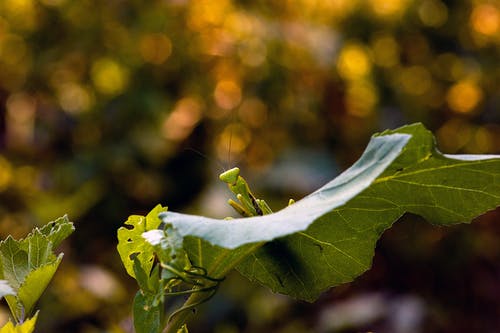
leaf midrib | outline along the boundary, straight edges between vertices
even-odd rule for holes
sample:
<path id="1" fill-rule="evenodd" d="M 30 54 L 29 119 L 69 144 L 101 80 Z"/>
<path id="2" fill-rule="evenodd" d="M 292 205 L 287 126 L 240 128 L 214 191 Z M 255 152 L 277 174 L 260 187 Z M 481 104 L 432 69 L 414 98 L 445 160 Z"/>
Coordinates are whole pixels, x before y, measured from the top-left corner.
<path id="1" fill-rule="evenodd" d="M 428 168 L 417 170 L 410 172 L 396 172 L 395 174 L 383 177 L 378 178 L 371 184 L 376 184 L 388 181 L 394 179 L 430 172 L 461 167 L 469 167 L 472 165 L 480 164 L 483 165 L 486 163 L 492 163 L 497 162 L 498 159 L 493 158 L 489 160 L 465 161 L 467 162 L 458 163 L 450 165 L 444 165 L 436 167 Z M 420 165 L 423 161 L 427 161 L 428 159 L 418 161 L 415 165 Z M 488 175 L 492 175 L 492 174 L 476 170 L 475 171 L 484 173 Z"/>

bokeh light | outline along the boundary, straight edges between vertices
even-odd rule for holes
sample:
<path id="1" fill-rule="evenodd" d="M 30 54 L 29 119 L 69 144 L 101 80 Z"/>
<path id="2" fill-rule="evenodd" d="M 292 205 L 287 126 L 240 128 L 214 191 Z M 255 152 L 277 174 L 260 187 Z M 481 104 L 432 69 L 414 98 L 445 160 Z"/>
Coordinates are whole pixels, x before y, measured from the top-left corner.
<path id="1" fill-rule="evenodd" d="M 202 104 L 197 98 L 191 97 L 186 97 L 177 102 L 172 112 L 168 114 L 163 124 L 162 132 L 164 137 L 170 140 L 177 141 L 181 141 L 186 139 L 190 135 L 194 128 L 200 120 L 202 115 Z"/>
<path id="2" fill-rule="evenodd" d="M 0 192 L 4 191 L 10 184 L 12 177 L 12 167 L 9 162 L 9 161 L 4 158 L 4 157 L 0 156 Z"/>
<path id="3" fill-rule="evenodd" d="M 242 92 L 240 86 L 236 82 L 228 80 L 221 80 L 216 86 L 214 92 L 214 98 L 217 105 L 221 108 L 226 110 L 230 110 L 238 106 L 241 101 L 242 97 Z"/>
<path id="4" fill-rule="evenodd" d="M 464 80 L 458 82 L 452 86 L 449 90 L 447 94 L 447 102 L 451 109 L 457 112 L 462 113 L 467 113 L 473 111 L 474 109 L 482 99 L 483 94 L 481 88 L 475 83 L 472 81 Z"/>
<path id="5" fill-rule="evenodd" d="M 142 37 L 139 45 L 142 58 L 147 62 L 154 64 L 159 65 L 163 63 L 167 60 L 170 55 L 172 51 L 172 44 L 169 38 L 164 34 L 149 34 Z"/>
<path id="6" fill-rule="evenodd" d="M 412 66 L 400 69 L 399 80 L 402 88 L 405 93 L 413 95 L 421 95 L 427 92 L 430 88 L 432 79 L 429 72 L 425 67 L 421 66 Z"/>
<path id="7" fill-rule="evenodd" d="M 398 43 L 393 36 L 386 34 L 379 34 L 374 37 L 372 41 L 372 46 L 374 57 L 374 61 L 378 66 L 390 68 L 399 64 L 400 52 Z"/>
<path id="8" fill-rule="evenodd" d="M 369 2 L 371 6 L 372 11 L 378 16 L 382 18 L 388 19 L 392 19 L 399 18 L 403 14 L 407 7 L 409 2 L 408 0 L 390 0 L 386 1 L 382 0 L 370 0 Z"/>
<path id="9" fill-rule="evenodd" d="M 445 24 L 448 18 L 448 10 L 446 5 L 442 1 L 438 0 L 425 0 L 420 2 L 418 9 L 418 14 L 420 19 L 425 26 L 432 27 L 439 27 Z"/>
<path id="10" fill-rule="evenodd" d="M 117 62 L 109 58 L 102 58 L 95 61 L 92 65 L 92 79 L 96 88 L 100 93 L 108 95 L 115 95 L 123 92 L 127 85 L 129 80 L 129 75 L 128 70 Z"/>
<path id="11" fill-rule="evenodd" d="M 340 54 L 337 64 L 339 74 L 345 79 L 355 80 L 363 77 L 369 75 L 371 68 L 371 60 L 369 55 L 366 49 L 360 44 L 355 42 L 350 43 L 345 45 Z"/>
<path id="12" fill-rule="evenodd" d="M 484 3 L 475 6 L 471 14 L 470 18 L 470 22 L 474 30 L 480 33 L 485 35 L 495 37 L 498 41 L 500 32 L 500 11 L 499 7 L 489 3 Z"/>

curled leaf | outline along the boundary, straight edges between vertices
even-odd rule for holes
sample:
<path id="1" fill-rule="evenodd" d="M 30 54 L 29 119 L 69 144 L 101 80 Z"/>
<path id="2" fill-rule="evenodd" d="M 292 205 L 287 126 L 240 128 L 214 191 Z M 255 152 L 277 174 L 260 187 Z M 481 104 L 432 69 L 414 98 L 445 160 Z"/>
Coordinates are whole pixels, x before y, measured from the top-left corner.
<path id="1" fill-rule="evenodd" d="M 247 244 L 268 241 L 304 230 L 317 219 L 337 207 L 342 205 L 369 186 L 398 156 L 410 138 L 408 134 L 393 134 L 372 138 L 364 154 L 354 165 L 339 176 L 321 188 L 299 201 L 275 213 L 256 217 L 232 219 L 230 223 L 224 219 L 217 219 L 171 212 L 164 212 L 160 216 L 165 223 L 171 223 L 182 236 L 194 236 L 204 239 L 212 244 L 231 249 Z"/>
<path id="2" fill-rule="evenodd" d="M 444 155 L 436 149 L 434 136 L 420 124 L 414 124 L 373 136 L 362 156 L 352 167 L 318 190 L 281 211 L 263 216 L 226 220 L 168 212 L 160 215 L 164 223 L 171 223 L 185 239 L 185 243 L 192 244 L 189 255 L 197 258 L 208 257 L 204 252 L 223 253 L 221 248 L 236 249 L 246 244 L 267 243 L 241 261 L 236 267 L 242 274 L 269 287 L 274 291 L 309 301 L 315 300 L 319 294 L 330 287 L 351 281 L 370 267 L 376 242 L 384 231 L 406 212 L 420 215 L 433 224 L 446 225 L 468 222 L 475 217 L 500 205 L 500 155 Z"/>

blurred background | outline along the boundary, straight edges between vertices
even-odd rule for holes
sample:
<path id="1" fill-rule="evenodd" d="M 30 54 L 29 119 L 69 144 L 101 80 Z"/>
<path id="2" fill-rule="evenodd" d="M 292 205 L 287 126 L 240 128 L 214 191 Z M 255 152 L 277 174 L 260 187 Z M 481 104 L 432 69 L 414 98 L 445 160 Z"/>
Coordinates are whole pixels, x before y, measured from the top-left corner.
<path id="1" fill-rule="evenodd" d="M 66 255 L 55 279 L 41 299 L 38 332 L 130 332 L 130 308 L 137 287 L 122 267 L 116 249 L 116 231 L 130 214 L 145 214 L 159 202 L 173 210 L 222 217 L 230 213 L 225 203 L 230 194 L 217 174 L 237 164 L 260 197 L 268 198 L 273 210 L 285 206 L 290 197 L 298 199 L 328 181 L 358 158 L 373 132 L 419 121 L 435 132 L 440 149 L 447 153 L 500 153 L 500 3 L 495 0 L 299 0 L 295 1 L 179 0 L 132 1 L 114 0 L 0 0 L 0 236 L 22 237 L 31 229 L 67 213 L 78 229 L 61 248 Z M 248 282 L 236 273 L 228 277 L 219 294 L 200 311 L 191 332 L 233 333 L 238 332 L 500 332 L 500 211 L 480 217 L 472 224 L 443 229 L 430 226 L 416 216 L 406 216 L 380 239 L 372 269 L 353 283 L 328 291 L 314 304 L 298 302 Z M 3 322 L 8 314 L 5 306 L 0 314 Z"/>

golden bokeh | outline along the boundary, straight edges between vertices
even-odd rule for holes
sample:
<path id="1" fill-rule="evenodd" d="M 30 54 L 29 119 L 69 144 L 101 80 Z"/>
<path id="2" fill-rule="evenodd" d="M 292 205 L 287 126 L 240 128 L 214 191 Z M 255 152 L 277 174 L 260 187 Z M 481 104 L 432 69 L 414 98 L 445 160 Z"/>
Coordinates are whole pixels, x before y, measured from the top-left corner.
<path id="1" fill-rule="evenodd" d="M 11 21 L 17 29 L 26 30 L 30 31 L 34 29 L 37 25 L 36 4 L 34 0 L 7 0 L 5 1 L 0 1 L 0 13 Z"/>
<path id="2" fill-rule="evenodd" d="M 169 38 L 164 34 L 158 33 L 153 34 L 148 34 L 143 36 L 140 41 L 139 46 L 140 52 L 142 57 L 144 61 L 154 64 L 159 65 L 163 63 L 167 60 L 170 55 L 172 51 L 172 44 Z"/>
<path id="3" fill-rule="evenodd" d="M 25 93 L 19 93 L 9 96 L 6 104 L 7 108 L 6 127 L 6 138 L 7 144 L 10 148 L 23 150 L 31 148 L 34 141 L 35 114 L 36 110 L 36 102 L 33 97 Z"/>
<path id="4" fill-rule="evenodd" d="M 477 153 L 488 154 L 495 151 L 495 140 L 494 129 L 483 126 L 479 126 L 467 123 L 466 121 L 455 119 L 457 120 L 450 120 L 443 125 L 437 132 L 437 137 L 441 150 L 447 153 L 455 153 L 459 152 L 470 153 Z"/>
<path id="5" fill-rule="evenodd" d="M 297 15 L 303 16 L 308 18 L 315 22 L 325 23 L 336 22 L 340 21 L 352 12 L 358 5 L 359 0 L 302 0 L 298 1 L 289 1 L 288 4 L 287 9 Z"/>
<path id="6" fill-rule="evenodd" d="M 376 88 L 371 82 L 365 81 L 355 81 L 349 84 L 347 91 L 346 98 L 346 105 L 348 113 L 354 116 L 361 117 L 366 117 L 372 114 L 376 106 L 378 101 L 378 97 L 377 93 Z"/>
<path id="7" fill-rule="evenodd" d="M 100 58 L 92 64 L 92 68 L 91 73 L 93 82 L 97 90 L 104 95 L 117 95 L 124 91 L 129 82 L 129 72 L 127 68 L 110 58 Z"/>
<path id="8" fill-rule="evenodd" d="M 371 4 L 371 9 L 378 17 L 386 19 L 395 19 L 401 17 L 405 11 L 409 3 L 409 0 L 369 0 L 370 6 Z"/>
<path id="9" fill-rule="evenodd" d="M 265 43 L 261 39 L 257 38 L 248 38 L 240 44 L 238 49 L 238 53 L 243 63 L 247 65 L 252 67 L 256 67 L 261 65 L 265 62 L 267 54 L 267 49 Z"/>
<path id="10" fill-rule="evenodd" d="M 41 3 L 47 6 L 51 6 L 58 7 L 63 5 L 67 0 L 39 0 Z"/>
<path id="11" fill-rule="evenodd" d="M 453 111 L 460 113 L 468 113 L 474 110 L 474 109 L 481 101 L 483 97 L 483 93 L 481 89 L 478 84 L 473 81 L 469 80 L 462 80 L 450 87 L 447 94 L 446 99 L 449 106 Z"/>
<path id="12" fill-rule="evenodd" d="M 232 7 L 232 3 L 231 0 L 221 0 L 217 1 L 203 0 L 195 0 L 190 4 L 187 22 L 190 29 L 197 31 L 201 31 L 212 26 L 219 26 L 223 24 L 226 17 L 231 11 Z"/>
<path id="13" fill-rule="evenodd" d="M 478 127 L 475 132 L 473 136 L 472 144 L 468 152 L 475 153 L 481 153 L 485 154 L 493 152 L 494 147 L 493 145 L 494 139 L 493 135 L 487 128 L 483 127 Z"/>
<path id="14" fill-rule="evenodd" d="M 0 60 L 4 63 L 9 66 L 14 66 L 18 65 L 23 62 L 28 52 L 26 44 L 24 40 L 21 36 L 13 34 L 7 34 L 0 39 Z"/>
<path id="15" fill-rule="evenodd" d="M 473 134 L 473 129 L 471 125 L 464 121 L 459 119 L 453 119 L 446 122 L 436 133 L 440 148 L 443 152 L 448 153 L 456 153 L 462 149 L 471 139 Z"/>
<path id="16" fill-rule="evenodd" d="M 438 0 L 425 0 L 420 2 L 418 9 L 418 15 L 420 19 L 425 26 L 432 27 L 439 27 L 445 24 L 448 18 L 448 10 L 446 6 L 442 1 Z"/>
<path id="17" fill-rule="evenodd" d="M 483 3 L 475 6 L 472 11 L 470 18 L 470 23 L 475 31 L 484 35 L 493 37 L 500 42 L 500 7 L 497 2 L 497 7 L 492 3 Z"/>
<path id="18" fill-rule="evenodd" d="M 243 101 L 238 110 L 238 115 L 242 122 L 253 128 L 259 128 L 264 126 L 266 122 L 268 116 L 268 112 L 267 107 L 260 98 L 248 98 Z"/>
<path id="19" fill-rule="evenodd" d="M 12 167 L 10 163 L 7 159 L 0 155 L 0 192 L 4 191 L 10 184 L 13 175 L 12 174 Z"/>
<path id="20" fill-rule="evenodd" d="M 61 108 L 69 113 L 76 114 L 89 110 L 93 105 L 94 98 L 88 89 L 76 83 L 70 83 L 61 84 L 59 87 L 58 97 Z"/>
<path id="21" fill-rule="evenodd" d="M 378 65 L 384 67 L 390 68 L 395 66 L 399 64 L 399 55 L 400 51 L 399 46 L 397 42 L 393 36 L 386 34 L 378 34 L 372 39 L 371 44 L 372 48 L 374 57 L 374 62 Z"/>
<path id="22" fill-rule="evenodd" d="M 216 148 L 218 157 L 221 161 L 232 162 L 227 159 L 232 157 L 236 158 L 240 158 L 240 156 L 248 146 L 252 140 L 252 133 L 247 127 L 240 123 L 234 123 L 226 126 L 222 132 L 218 135 Z"/>
<path id="23" fill-rule="evenodd" d="M 408 94 L 417 96 L 422 95 L 427 92 L 430 88 L 432 83 L 432 78 L 430 73 L 425 67 L 421 66 L 409 66 L 411 67 L 402 68 L 399 72 L 399 81 L 404 91 Z"/>
<path id="24" fill-rule="evenodd" d="M 337 61 L 337 69 L 339 74 L 342 78 L 350 80 L 354 80 L 359 79 L 370 74 L 372 64 L 370 56 L 366 48 L 362 44 L 355 42 L 350 42 L 345 45 L 341 51 Z"/>
<path id="25" fill-rule="evenodd" d="M 438 77 L 443 80 L 450 81 L 457 81 L 463 78 L 466 73 L 465 70 L 466 64 L 465 66 L 464 60 L 457 55 L 449 52 L 437 55 L 433 60 L 432 67 L 433 73 Z"/>
<path id="26" fill-rule="evenodd" d="M 164 120 L 162 128 L 162 134 L 166 139 L 174 141 L 180 141 L 185 139 L 189 136 L 196 125 L 201 120 L 203 107 L 198 98 L 192 97 L 186 97 L 179 100 L 176 104 L 173 110 Z"/>
<path id="27" fill-rule="evenodd" d="M 14 176 L 14 185 L 20 190 L 29 195 L 38 190 L 38 184 L 39 172 L 32 166 L 24 165 L 26 166 L 20 166 L 15 169 Z"/>
<path id="28" fill-rule="evenodd" d="M 229 80 L 222 80 L 217 83 L 214 92 L 214 98 L 217 106 L 225 110 L 230 110 L 236 107 L 240 104 L 242 97 L 242 92 L 240 86 L 236 82 Z"/>

